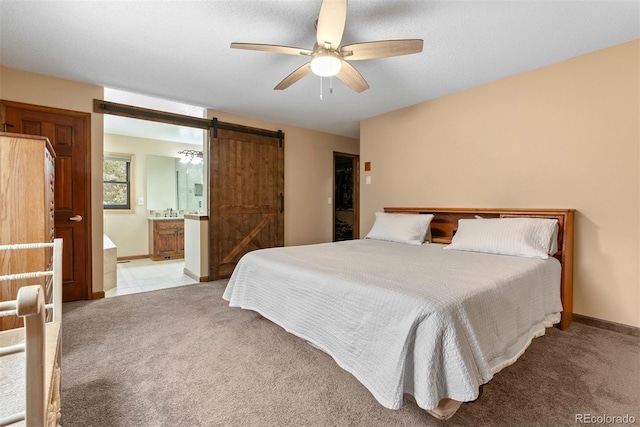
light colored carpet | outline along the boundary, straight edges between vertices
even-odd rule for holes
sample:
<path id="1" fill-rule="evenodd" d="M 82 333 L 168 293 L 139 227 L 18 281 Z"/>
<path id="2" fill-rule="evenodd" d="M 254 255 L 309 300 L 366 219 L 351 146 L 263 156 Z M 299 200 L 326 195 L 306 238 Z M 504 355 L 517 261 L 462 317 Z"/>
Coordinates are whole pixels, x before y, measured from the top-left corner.
<path id="1" fill-rule="evenodd" d="M 230 307 L 221 297 L 226 281 L 220 281 L 98 300 L 66 303 L 63 308 L 63 352 L 62 421 L 64 427 L 203 426 L 507 426 L 576 426 L 575 414 L 612 415 L 632 414 L 640 424 L 640 342 L 638 338 L 575 323 L 565 332 L 549 328 L 546 336 L 537 339 L 516 363 L 497 374 L 483 389 L 479 400 L 463 405 L 454 417 L 446 422 L 437 421 L 408 400 L 398 411 L 383 408 L 354 377 L 342 369 L 327 355 L 253 312 Z"/>

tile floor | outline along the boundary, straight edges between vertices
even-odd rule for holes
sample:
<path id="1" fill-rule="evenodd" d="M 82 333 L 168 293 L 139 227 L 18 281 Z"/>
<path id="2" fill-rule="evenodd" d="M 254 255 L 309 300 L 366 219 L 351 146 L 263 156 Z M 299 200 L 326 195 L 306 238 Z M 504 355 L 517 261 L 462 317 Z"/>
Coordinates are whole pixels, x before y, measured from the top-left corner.
<path id="1" fill-rule="evenodd" d="M 149 259 L 137 259 L 139 260 L 121 261 L 117 263 L 117 286 L 114 288 L 105 292 L 105 297 L 110 297 L 127 294 L 143 292 L 197 283 L 198 282 L 183 273 L 184 265 L 184 260 L 153 261 Z"/>

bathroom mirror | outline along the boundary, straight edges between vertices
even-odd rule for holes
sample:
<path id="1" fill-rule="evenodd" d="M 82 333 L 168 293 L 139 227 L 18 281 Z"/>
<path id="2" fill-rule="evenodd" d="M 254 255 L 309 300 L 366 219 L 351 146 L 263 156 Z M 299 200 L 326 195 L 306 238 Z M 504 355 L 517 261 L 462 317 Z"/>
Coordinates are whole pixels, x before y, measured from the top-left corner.
<path id="1" fill-rule="evenodd" d="M 147 210 L 186 210 L 190 211 L 203 209 L 204 198 L 203 187 L 203 164 L 182 163 L 178 158 L 150 155 L 146 155 L 147 183 Z"/>

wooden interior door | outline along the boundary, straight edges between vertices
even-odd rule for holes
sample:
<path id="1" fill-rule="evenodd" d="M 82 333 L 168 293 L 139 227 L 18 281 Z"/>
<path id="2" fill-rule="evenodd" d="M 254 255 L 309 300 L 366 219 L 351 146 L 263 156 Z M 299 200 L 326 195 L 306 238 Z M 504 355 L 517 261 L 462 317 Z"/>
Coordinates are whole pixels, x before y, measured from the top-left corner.
<path id="1" fill-rule="evenodd" d="M 281 131 L 275 132 L 221 123 L 210 134 L 210 187 L 210 280 L 229 277 L 240 258 L 248 252 L 257 249 L 280 246 L 284 246 L 284 135 Z"/>
<path id="2" fill-rule="evenodd" d="M 90 114 L 0 100 L 4 114 L 8 132 L 44 136 L 48 138 L 56 152 L 54 196 L 55 202 L 55 236 L 63 238 L 63 302 L 91 298 L 91 264 L 90 179 L 91 174 L 90 163 Z"/>

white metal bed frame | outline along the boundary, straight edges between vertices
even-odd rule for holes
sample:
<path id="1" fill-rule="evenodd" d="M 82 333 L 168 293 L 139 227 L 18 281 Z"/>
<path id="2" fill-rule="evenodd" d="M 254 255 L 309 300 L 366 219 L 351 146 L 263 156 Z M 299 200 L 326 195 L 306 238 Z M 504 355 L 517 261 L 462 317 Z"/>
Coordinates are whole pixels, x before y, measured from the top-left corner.
<path id="1" fill-rule="evenodd" d="M 0 276 L 0 282 L 53 276 L 52 304 L 45 304 L 45 289 L 40 285 L 23 286 L 18 290 L 17 300 L 0 302 L 0 317 L 15 315 L 24 318 L 24 338 L 21 342 L 0 348 L 0 357 L 25 352 L 25 411 L 0 418 L 0 426 L 6 426 L 24 421 L 27 426 L 56 426 L 60 409 L 59 384 L 59 372 L 54 365 L 61 362 L 60 346 L 56 345 L 56 354 L 47 356 L 47 344 L 46 335 L 47 329 L 59 333 L 62 317 L 62 239 L 58 238 L 51 243 L 36 243 L 5 245 L 0 245 L 0 250 L 22 250 L 48 248 L 53 248 L 53 259 L 52 270 L 20 273 Z M 54 385 L 47 381 L 47 377 L 51 378 L 58 374 L 58 384 Z M 46 310 L 52 310 L 52 321 L 46 322 Z M 15 330 L 0 332 L 0 334 L 9 333 L 15 334 Z"/>

